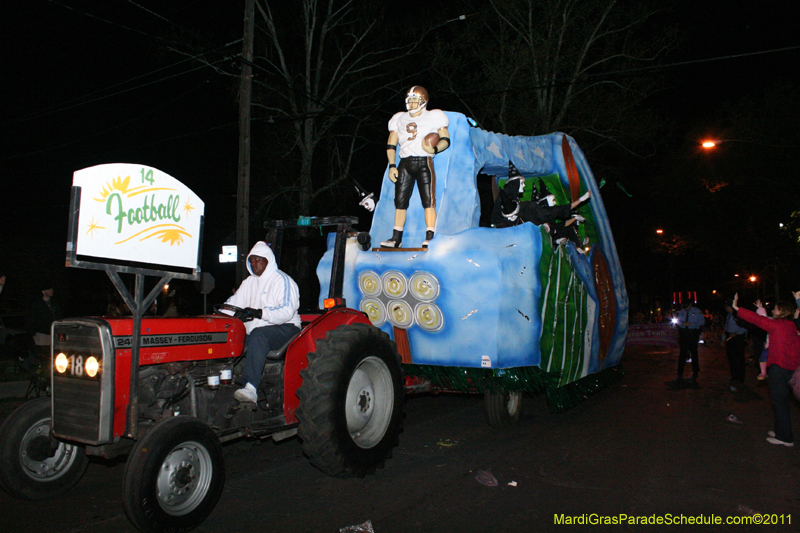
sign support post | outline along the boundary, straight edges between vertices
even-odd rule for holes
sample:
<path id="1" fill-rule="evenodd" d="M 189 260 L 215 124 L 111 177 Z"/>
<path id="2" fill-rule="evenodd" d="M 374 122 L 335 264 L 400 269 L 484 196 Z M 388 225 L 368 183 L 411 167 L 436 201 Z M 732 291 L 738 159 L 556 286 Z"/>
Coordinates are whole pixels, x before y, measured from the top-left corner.
<path id="1" fill-rule="evenodd" d="M 138 384 L 141 340 L 142 318 L 163 289 L 173 279 L 201 280 L 200 259 L 202 236 L 204 203 L 198 198 L 192 198 L 192 192 L 175 179 L 159 171 L 139 165 L 113 164 L 94 167 L 75 172 L 71 196 L 66 266 L 105 271 L 114 286 L 132 313 L 130 388 L 128 397 L 126 437 L 138 438 L 139 426 Z M 135 286 L 133 296 L 120 277 L 120 273 L 134 274 Z M 147 275 L 161 278 L 148 294 L 144 297 L 145 279 Z M 82 198 L 82 189 L 93 186 L 100 191 L 99 198 Z M 141 174 L 143 186 L 130 186 L 130 175 Z M 185 221 L 178 212 L 181 193 L 186 194 L 184 209 Z M 123 197 L 137 207 L 123 209 Z M 105 232 L 98 240 L 107 239 L 102 243 L 94 242 L 93 235 Z M 180 245 L 190 239 L 196 244 L 180 249 Z M 94 259 L 125 261 L 124 265 Z M 84 235 L 79 235 L 79 228 L 88 228 Z M 189 223 L 189 214 L 193 212 L 196 219 Z M 99 209 L 90 200 L 102 203 Z M 165 201 L 158 195 L 170 194 Z M 167 249 L 162 258 L 160 254 L 162 249 Z M 82 205 L 87 212 L 81 213 Z M 118 215 L 113 216 L 115 207 Z M 162 266 L 179 268 L 158 268 Z"/>

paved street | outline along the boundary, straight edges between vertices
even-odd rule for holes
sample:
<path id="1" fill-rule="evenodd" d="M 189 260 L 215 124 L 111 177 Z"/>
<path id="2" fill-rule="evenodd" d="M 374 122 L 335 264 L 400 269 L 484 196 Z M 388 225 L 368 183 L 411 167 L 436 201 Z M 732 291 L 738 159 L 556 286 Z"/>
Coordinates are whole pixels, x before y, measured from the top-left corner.
<path id="1" fill-rule="evenodd" d="M 663 382 L 674 378 L 676 350 L 652 349 L 626 353 L 622 362 L 628 376 L 566 413 L 550 414 L 543 397 L 529 399 L 519 425 L 509 430 L 495 430 L 484 424 L 481 399 L 447 395 L 417 397 L 407 402 L 405 430 L 393 458 L 374 476 L 363 479 L 334 479 L 317 472 L 302 455 L 299 441 L 240 442 L 226 447 L 227 482 L 219 505 L 197 532 L 336 532 L 341 528 L 371 521 L 376 533 L 415 532 L 570 531 L 642 531 L 655 529 L 646 525 L 584 526 L 557 525 L 553 516 L 608 515 L 664 516 L 668 515 L 739 517 L 772 512 L 785 522 L 776 526 L 703 526 L 700 531 L 794 531 L 800 521 L 800 444 L 793 449 L 770 445 L 764 440 L 772 422 L 767 390 L 749 369 L 747 390 L 734 394 L 727 389 L 727 361 L 722 348 L 701 346 L 701 390 L 668 391 Z M 22 502 L 0 493 L 4 531 L 46 533 L 82 531 L 124 533 L 136 531 L 125 517 L 120 500 L 123 462 L 92 465 L 76 489 L 54 502 Z M 489 471 L 499 482 L 495 488 L 480 484 L 475 478 L 479 470 Z M 792 411 L 795 432 L 800 443 L 800 411 L 795 404 Z M 670 531 L 697 529 L 671 526 Z M 732 413 L 741 423 L 726 421 Z"/>

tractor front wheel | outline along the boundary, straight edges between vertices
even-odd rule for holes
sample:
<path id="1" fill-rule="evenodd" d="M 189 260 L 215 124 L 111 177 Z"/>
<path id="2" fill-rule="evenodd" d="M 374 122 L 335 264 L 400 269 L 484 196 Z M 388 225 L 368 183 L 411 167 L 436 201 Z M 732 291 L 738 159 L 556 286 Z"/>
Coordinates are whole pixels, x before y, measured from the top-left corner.
<path id="1" fill-rule="evenodd" d="M 160 421 L 137 443 L 126 465 L 124 476 L 123 503 L 126 514 L 135 526 L 145 533 L 159 533 L 189 531 L 204 521 L 214 508 L 222 492 L 225 476 L 224 460 L 221 444 L 212 429 L 198 419 L 178 416 Z"/>
<path id="2" fill-rule="evenodd" d="M 83 446 L 68 443 L 52 439 L 50 435 L 51 423 L 50 398 L 40 398 L 25 403 L 15 410 L 5 421 L 0 428 L 0 485 L 12 496 L 23 499 L 38 500 L 55 497 L 65 493 L 78 482 L 88 467 L 88 459 Z"/>

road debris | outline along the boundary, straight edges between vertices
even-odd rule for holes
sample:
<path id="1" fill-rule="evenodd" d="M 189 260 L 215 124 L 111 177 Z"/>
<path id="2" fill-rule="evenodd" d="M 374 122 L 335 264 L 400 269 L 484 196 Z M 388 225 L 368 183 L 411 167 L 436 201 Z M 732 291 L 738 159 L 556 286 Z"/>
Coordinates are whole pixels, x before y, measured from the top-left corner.
<path id="1" fill-rule="evenodd" d="M 498 486 L 498 481 L 489 471 L 479 470 L 475 472 L 477 474 L 475 478 L 478 482 L 486 486 L 493 487 Z"/>
<path id="2" fill-rule="evenodd" d="M 339 529 L 339 533 L 374 533 L 374 529 L 371 520 L 368 520 L 362 524 L 345 527 Z"/>

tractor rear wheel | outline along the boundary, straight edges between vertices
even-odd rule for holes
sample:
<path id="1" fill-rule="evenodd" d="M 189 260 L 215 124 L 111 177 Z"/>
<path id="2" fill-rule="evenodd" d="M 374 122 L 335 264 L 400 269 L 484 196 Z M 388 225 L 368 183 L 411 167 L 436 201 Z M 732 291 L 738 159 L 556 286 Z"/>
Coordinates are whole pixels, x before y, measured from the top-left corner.
<path id="1" fill-rule="evenodd" d="M 318 341 L 315 352 L 308 354 L 308 367 L 300 373 L 303 381 L 296 394 L 301 402 L 296 414 L 299 420 L 298 434 L 303 442 L 303 449 L 313 465 L 327 474 L 340 477 L 362 477 L 380 468 L 398 443 L 403 413 L 403 374 L 395 345 L 385 333 L 374 326 L 356 323 L 342 326 L 328 332 L 325 338 Z"/>

